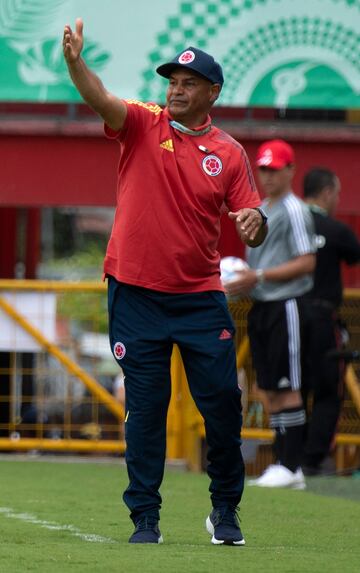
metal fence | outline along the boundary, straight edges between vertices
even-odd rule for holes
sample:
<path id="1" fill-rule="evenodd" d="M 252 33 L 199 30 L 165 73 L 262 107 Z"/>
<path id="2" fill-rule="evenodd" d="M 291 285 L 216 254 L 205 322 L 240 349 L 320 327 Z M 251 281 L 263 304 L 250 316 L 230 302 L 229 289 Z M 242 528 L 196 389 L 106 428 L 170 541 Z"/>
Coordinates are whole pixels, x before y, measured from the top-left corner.
<path id="1" fill-rule="evenodd" d="M 2 280 L 0 284 L 0 450 L 18 451 L 23 450 L 124 453 L 124 403 L 121 372 L 110 351 L 107 335 L 106 285 L 86 282 L 72 283 L 63 282 Z M 251 302 L 245 299 L 229 304 L 237 328 L 236 341 L 239 383 L 243 390 L 244 426 L 243 434 L 245 451 L 248 455 L 248 465 L 257 472 L 271 454 L 272 431 L 268 429 L 268 418 L 256 386 L 246 334 L 246 318 Z M 191 469 L 202 469 L 204 453 L 204 432 L 203 421 L 191 398 L 179 352 L 175 346 L 171 364 L 172 392 L 168 418 L 167 457 L 173 459 L 185 459 Z M 337 437 L 338 465 L 343 467 L 358 454 L 360 442 L 360 413 L 359 364 L 355 364 L 347 373 L 347 389 Z M 360 290 L 347 290 L 341 313 L 348 325 L 353 349 L 360 349 Z"/>

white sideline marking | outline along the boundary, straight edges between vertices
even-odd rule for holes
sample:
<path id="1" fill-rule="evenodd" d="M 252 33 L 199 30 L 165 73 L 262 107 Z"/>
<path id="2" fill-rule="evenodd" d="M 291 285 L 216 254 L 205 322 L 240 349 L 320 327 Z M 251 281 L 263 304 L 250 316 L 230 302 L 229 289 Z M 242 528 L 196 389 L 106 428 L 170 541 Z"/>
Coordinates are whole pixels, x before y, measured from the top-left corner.
<path id="1" fill-rule="evenodd" d="M 62 525 L 55 522 L 38 519 L 35 515 L 27 513 L 18 513 L 7 507 L 0 507 L 0 514 L 3 514 L 5 517 L 17 519 L 33 524 L 41 526 L 41 527 L 49 530 L 68 531 L 72 535 L 88 542 L 109 543 L 116 543 L 116 541 L 110 538 L 103 537 L 95 534 L 90 534 L 84 533 L 76 527 L 72 525 Z"/>

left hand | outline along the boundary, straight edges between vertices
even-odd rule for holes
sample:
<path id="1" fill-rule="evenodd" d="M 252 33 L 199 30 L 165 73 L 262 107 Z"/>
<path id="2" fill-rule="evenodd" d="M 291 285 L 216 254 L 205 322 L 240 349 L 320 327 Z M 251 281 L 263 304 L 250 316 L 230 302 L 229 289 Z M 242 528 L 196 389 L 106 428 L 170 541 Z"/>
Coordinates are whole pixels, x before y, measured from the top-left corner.
<path id="1" fill-rule="evenodd" d="M 246 270 L 237 272 L 237 278 L 224 284 L 224 289 L 226 294 L 230 296 L 244 295 L 248 293 L 257 283 L 257 279 L 256 272 L 251 269 Z"/>
<path id="2" fill-rule="evenodd" d="M 238 233 L 242 240 L 246 243 L 255 239 L 260 229 L 263 225 L 263 220 L 260 213 L 257 210 L 249 208 L 245 208 L 235 212 L 229 212 L 228 214 L 229 218 L 233 220 L 236 224 L 237 229 Z"/>
<path id="3" fill-rule="evenodd" d="M 71 28 L 68 24 L 64 27 L 63 39 L 63 51 L 65 59 L 69 65 L 78 61 L 83 48 L 83 22 L 81 18 L 76 19 L 76 29 L 74 33 Z"/>

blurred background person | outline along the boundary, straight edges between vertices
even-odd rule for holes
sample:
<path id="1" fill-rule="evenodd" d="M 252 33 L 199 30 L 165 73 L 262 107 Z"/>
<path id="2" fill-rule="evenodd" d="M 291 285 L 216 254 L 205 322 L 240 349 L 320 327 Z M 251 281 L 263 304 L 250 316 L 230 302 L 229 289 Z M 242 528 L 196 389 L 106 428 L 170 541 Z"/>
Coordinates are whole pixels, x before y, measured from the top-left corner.
<path id="1" fill-rule="evenodd" d="M 254 304 L 248 315 L 248 331 L 253 364 L 256 371 L 258 388 L 265 391 L 270 415 L 270 425 L 275 431 L 274 451 L 277 463 L 270 465 L 258 479 L 250 481 L 249 484 L 265 487 L 289 487 L 301 489 L 306 487 L 301 465 L 305 414 L 301 393 L 301 387 L 304 374 L 302 367 L 302 345 L 307 319 L 304 295 L 312 289 L 312 273 L 315 266 L 313 239 L 314 230 L 311 216 L 306 206 L 292 191 L 292 184 L 295 167 L 293 148 L 282 140 L 272 140 L 262 144 L 258 149 L 256 162 L 260 187 L 266 196 L 262 206 L 269 219 L 269 231 L 264 243 L 251 252 L 247 250 L 247 259 L 250 269 L 238 273 L 238 278 L 225 286 L 229 296 L 249 292 Z"/>
<path id="2" fill-rule="evenodd" d="M 303 472 L 308 475 L 315 475 L 322 472 L 321 465 L 329 453 L 339 418 L 343 396 L 343 381 L 345 369 L 344 359 L 336 358 L 336 351 L 342 348 L 346 340 L 346 331 L 340 320 L 338 311 L 342 301 L 342 287 L 341 262 L 351 265 L 358 263 L 360 259 L 360 243 L 353 231 L 345 224 L 333 218 L 338 202 L 341 185 L 335 173 L 323 167 L 315 167 L 305 175 L 303 184 L 304 192 L 304 199 L 308 205 L 312 214 L 315 227 L 317 252 L 313 287 L 309 294 L 311 309 L 311 324 L 309 344 L 311 368 L 311 375 L 303 389 L 304 401 L 306 405 L 308 393 L 312 393 L 312 411 L 308 421 L 304 452 Z"/>

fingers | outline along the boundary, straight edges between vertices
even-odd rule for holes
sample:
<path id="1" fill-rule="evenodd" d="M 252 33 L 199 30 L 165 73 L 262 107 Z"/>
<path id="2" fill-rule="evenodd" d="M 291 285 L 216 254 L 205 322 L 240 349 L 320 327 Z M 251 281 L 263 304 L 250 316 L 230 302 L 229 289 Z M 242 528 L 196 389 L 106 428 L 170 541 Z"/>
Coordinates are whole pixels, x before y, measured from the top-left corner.
<path id="1" fill-rule="evenodd" d="M 251 270 L 246 270 L 242 271 L 237 271 L 237 277 L 233 280 L 228 282 L 223 285 L 226 294 L 230 296 L 234 296 L 247 294 L 255 285 L 257 280 L 255 271 Z"/>
<path id="2" fill-rule="evenodd" d="M 70 39 L 72 35 L 72 30 L 70 26 L 71 25 L 66 24 L 64 27 L 63 40 L 63 44 L 70 42 Z"/>
<path id="3" fill-rule="evenodd" d="M 224 289 L 226 294 L 230 296 L 234 296 L 238 295 L 243 294 L 246 289 L 245 288 L 244 281 L 244 277 L 242 272 L 238 272 L 237 274 L 237 278 L 224 284 Z"/>
<path id="4" fill-rule="evenodd" d="M 252 240 L 256 237 L 258 230 L 260 226 L 257 221 L 251 221 L 250 223 L 244 224 L 242 225 L 241 230 L 244 234 L 247 237 Z"/>
<path id="5" fill-rule="evenodd" d="M 242 223 L 248 220 L 252 220 L 257 217 L 257 212 L 252 209 L 245 208 L 247 209 L 242 209 L 236 212 L 229 212 L 228 215 L 232 220 L 236 220 L 237 223 Z"/>
<path id="6" fill-rule="evenodd" d="M 81 18 L 77 18 L 75 22 L 75 33 L 82 38 L 83 34 L 83 21 Z M 69 42 L 74 34 L 69 24 L 64 25 L 64 41 L 66 37 L 67 42 Z"/>
<path id="7" fill-rule="evenodd" d="M 68 49 L 70 46 L 72 31 L 70 25 L 66 24 L 64 27 L 63 40 L 63 45 L 64 55 L 67 51 L 68 53 Z"/>
<path id="8" fill-rule="evenodd" d="M 229 212 L 228 214 L 229 218 L 233 220 L 237 223 L 245 223 L 246 221 L 253 220 L 254 218 L 254 212 L 256 218 L 256 213 L 254 210 L 245 208 L 247 209 L 242 209 L 236 212 Z"/>
<path id="9" fill-rule="evenodd" d="M 238 225 L 242 236 L 247 239 L 253 240 L 256 236 L 258 231 L 262 224 L 262 218 L 256 210 L 252 209 L 243 209 L 237 212 L 229 212 L 228 216 Z"/>
<path id="10" fill-rule="evenodd" d="M 75 22 L 76 26 L 76 32 L 81 38 L 83 35 L 83 20 L 81 18 L 77 18 Z"/>
<path id="11" fill-rule="evenodd" d="M 67 63 L 73 63 L 78 59 L 80 54 L 82 50 L 83 42 L 83 21 L 81 18 L 77 18 L 75 22 L 75 31 L 74 33 L 69 24 L 64 25 L 63 44 L 63 52 Z"/>

